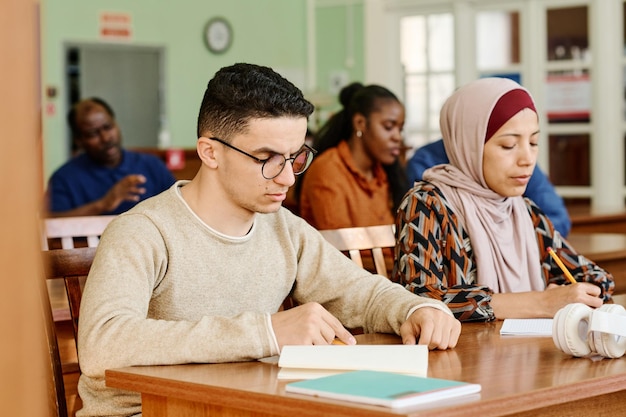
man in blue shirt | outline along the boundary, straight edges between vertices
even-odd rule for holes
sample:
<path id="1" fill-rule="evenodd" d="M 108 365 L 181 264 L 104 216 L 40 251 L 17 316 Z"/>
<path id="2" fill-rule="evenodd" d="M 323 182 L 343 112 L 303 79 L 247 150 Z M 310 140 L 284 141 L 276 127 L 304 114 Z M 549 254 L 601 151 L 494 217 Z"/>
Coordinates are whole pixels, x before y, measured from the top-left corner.
<path id="1" fill-rule="evenodd" d="M 81 101 L 74 105 L 68 115 L 68 122 L 71 129 L 74 142 L 83 152 L 74 157 L 54 172 L 48 183 L 47 195 L 49 216 L 55 217 L 109 214 L 119 214 L 126 211 L 142 200 L 158 194 L 171 186 L 176 180 L 161 160 L 152 155 L 128 151 L 121 148 L 121 134 L 112 109 L 106 102 L 97 98 L 89 98 Z"/>
<path id="2" fill-rule="evenodd" d="M 555 189 L 546 176 L 537 165 L 527 186 L 524 196 L 529 198 L 537 204 L 551 220 L 554 226 L 560 233 L 563 237 L 567 237 L 571 228 L 571 221 L 567 210 L 561 197 L 557 194 Z M 411 184 L 422 179 L 423 172 L 427 169 L 435 165 L 444 164 L 449 162 L 442 140 L 440 139 L 417 149 L 413 156 L 407 162 L 406 169 L 407 177 Z"/>

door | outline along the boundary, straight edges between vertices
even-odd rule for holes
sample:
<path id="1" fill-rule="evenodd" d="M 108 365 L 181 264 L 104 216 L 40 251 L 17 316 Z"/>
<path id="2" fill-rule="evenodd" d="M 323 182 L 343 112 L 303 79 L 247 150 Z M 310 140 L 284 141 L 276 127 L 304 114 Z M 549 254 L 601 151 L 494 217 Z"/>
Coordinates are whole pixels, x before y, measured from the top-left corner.
<path id="1" fill-rule="evenodd" d="M 70 45 L 66 51 L 66 67 L 68 79 L 68 106 L 80 99 L 96 96 L 108 102 L 113 109 L 122 134 L 123 146 L 127 148 L 153 148 L 159 145 L 158 138 L 161 127 L 161 120 L 165 120 L 162 90 L 163 83 L 161 66 L 163 52 L 162 48 L 121 45 Z"/>

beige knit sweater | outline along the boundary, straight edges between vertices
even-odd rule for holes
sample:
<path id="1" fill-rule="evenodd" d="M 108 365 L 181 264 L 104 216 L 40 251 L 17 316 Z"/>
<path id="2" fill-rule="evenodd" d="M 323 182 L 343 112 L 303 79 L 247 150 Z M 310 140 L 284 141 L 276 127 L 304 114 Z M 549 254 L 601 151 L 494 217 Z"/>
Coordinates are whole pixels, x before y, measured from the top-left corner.
<path id="1" fill-rule="evenodd" d="M 251 232 L 240 238 L 225 236 L 208 227 L 189 209 L 180 196 L 179 182 L 163 193 L 145 201 L 113 221 L 103 234 L 85 288 L 81 307 L 78 340 L 79 358 L 82 374 L 79 383 L 79 393 L 84 405 L 78 416 L 133 415 L 141 413 L 140 394 L 106 388 L 104 381 L 104 369 L 136 365 L 207 363 L 252 360 L 277 354 L 270 317 L 294 287 L 293 297 L 300 303 L 315 301 L 321 303 L 348 328 L 363 326 L 365 332 L 397 332 L 411 307 L 425 303 L 441 304 L 436 301 L 419 297 L 383 277 L 367 273 L 325 241 L 318 232 L 301 219 L 282 207 L 277 213 L 257 215 Z"/>

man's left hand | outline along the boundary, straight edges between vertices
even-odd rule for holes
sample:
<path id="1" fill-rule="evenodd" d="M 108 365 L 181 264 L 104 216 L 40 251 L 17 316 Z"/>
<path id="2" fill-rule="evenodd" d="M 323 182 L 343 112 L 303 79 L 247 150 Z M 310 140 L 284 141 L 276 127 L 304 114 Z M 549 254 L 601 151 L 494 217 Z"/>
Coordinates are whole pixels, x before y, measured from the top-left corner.
<path id="1" fill-rule="evenodd" d="M 456 347 L 461 330 L 461 323 L 451 315 L 441 310 L 430 307 L 421 307 L 414 312 L 400 328 L 400 335 L 404 344 L 416 344 L 428 345 L 429 350 L 438 349 L 443 350 Z"/>

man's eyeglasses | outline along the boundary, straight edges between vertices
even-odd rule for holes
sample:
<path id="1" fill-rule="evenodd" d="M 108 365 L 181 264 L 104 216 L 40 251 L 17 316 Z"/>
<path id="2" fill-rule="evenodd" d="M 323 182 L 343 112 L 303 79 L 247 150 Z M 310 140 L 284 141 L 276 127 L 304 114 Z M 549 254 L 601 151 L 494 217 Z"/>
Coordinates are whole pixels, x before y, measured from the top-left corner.
<path id="1" fill-rule="evenodd" d="M 281 174 L 287 161 L 291 162 L 294 175 L 300 175 L 309 167 L 317 151 L 305 144 L 292 158 L 286 158 L 281 154 L 274 154 L 268 158 L 262 159 L 256 157 L 216 137 L 210 137 L 209 139 L 217 141 L 230 148 L 237 151 L 262 164 L 261 170 L 264 178 L 270 180 L 275 178 Z"/>

